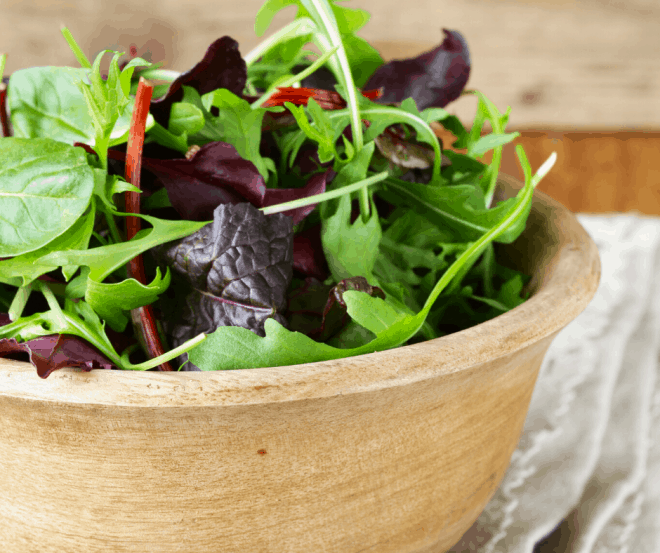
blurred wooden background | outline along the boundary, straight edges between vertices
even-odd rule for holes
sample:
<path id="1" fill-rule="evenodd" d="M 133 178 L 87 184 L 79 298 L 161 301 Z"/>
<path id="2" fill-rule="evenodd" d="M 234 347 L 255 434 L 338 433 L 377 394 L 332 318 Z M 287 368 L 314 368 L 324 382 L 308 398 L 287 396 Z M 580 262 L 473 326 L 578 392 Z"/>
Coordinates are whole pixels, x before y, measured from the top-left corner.
<path id="1" fill-rule="evenodd" d="M 510 129 L 522 131 L 521 142 L 535 168 L 555 149 L 560 156 L 556 166 L 540 187 L 575 211 L 638 211 L 660 215 L 660 2 L 656 0 L 410 0 L 352 0 L 347 6 L 366 9 L 373 17 L 359 34 L 374 44 L 387 59 L 418 54 L 442 41 L 442 27 L 461 31 L 470 46 L 473 67 L 468 87 L 480 89 L 502 109 L 512 106 Z M 58 29 L 65 23 L 91 57 L 103 47 L 128 51 L 132 44 L 153 61 L 165 60 L 170 68 L 184 70 L 196 62 L 215 38 L 228 34 L 238 41 L 244 54 L 260 41 L 253 33 L 253 19 L 263 0 L 149 0 L 145 1 L 99 0 L 0 0 L 0 52 L 8 52 L 7 72 L 33 65 L 76 65 Z M 468 96 L 447 107 L 469 125 L 477 102 Z M 512 147 L 507 150 L 502 170 L 519 174 Z M 274 20 L 273 30 L 289 21 L 296 9 L 287 8 Z"/>

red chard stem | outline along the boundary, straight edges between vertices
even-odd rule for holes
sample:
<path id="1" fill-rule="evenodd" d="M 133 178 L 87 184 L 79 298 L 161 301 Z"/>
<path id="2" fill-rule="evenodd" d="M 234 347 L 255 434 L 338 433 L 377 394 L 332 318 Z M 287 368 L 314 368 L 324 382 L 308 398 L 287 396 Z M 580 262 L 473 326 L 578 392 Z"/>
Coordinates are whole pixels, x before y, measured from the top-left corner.
<path id="1" fill-rule="evenodd" d="M 6 105 L 7 88 L 6 83 L 0 82 L 0 117 L 2 129 L 2 137 L 9 137 L 10 133 L 9 120 Z"/>
<path id="2" fill-rule="evenodd" d="M 153 85 L 144 78 L 140 78 L 136 95 L 129 134 L 125 168 L 125 180 L 140 189 L 140 180 L 142 153 L 147 119 L 153 91 Z M 150 304 L 133 310 L 131 314 L 134 326 L 138 329 L 143 344 L 150 358 L 155 358 L 165 353 L 157 328 L 153 310 Z M 128 263 L 128 276 L 143 284 L 147 285 L 142 256 L 138 255 Z M 125 192 L 126 213 L 140 214 L 140 194 L 136 192 Z M 126 221 L 126 240 L 131 240 L 140 230 L 140 217 L 127 216 Z M 170 363 L 166 362 L 159 366 L 159 371 L 173 371 Z"/>

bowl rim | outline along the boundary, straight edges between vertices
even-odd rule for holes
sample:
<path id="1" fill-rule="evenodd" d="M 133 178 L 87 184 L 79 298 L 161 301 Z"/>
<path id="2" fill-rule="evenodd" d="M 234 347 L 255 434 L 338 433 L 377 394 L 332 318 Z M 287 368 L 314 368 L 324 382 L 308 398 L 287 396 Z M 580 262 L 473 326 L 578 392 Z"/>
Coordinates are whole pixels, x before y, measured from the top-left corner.
<path id="1" fill-rule="evenodd" d="M 412 345 L 342 359 L 279 367 L 205 372 L 177 372 L 173 373 L 95 370 L 86 373 L 70 369 L 60 369 L 45 379 L 40 379 L 30 363 L 0 359 L 0 396 L 13 396 L 27 400 L 102 405 L 120 405 L 137 407 L 232 406 L 303 400 L 366 392 L 407 384 L 471 369 L 524 349 L 546 338 L 553 336 L 584 310 L 596 292 L 600 278 L 600 260 L 596 245 L 572 213 L 557 201 L 536 189 L 531 210 L 542 215 L 558 239 L 558 248 L 549 260 L 552 267 L 537 291 L 521 305 L 489 321 L 449 335 Z M 498 183 L 510 194 L 523 186 L 517 178 L 500 174 Z"/>

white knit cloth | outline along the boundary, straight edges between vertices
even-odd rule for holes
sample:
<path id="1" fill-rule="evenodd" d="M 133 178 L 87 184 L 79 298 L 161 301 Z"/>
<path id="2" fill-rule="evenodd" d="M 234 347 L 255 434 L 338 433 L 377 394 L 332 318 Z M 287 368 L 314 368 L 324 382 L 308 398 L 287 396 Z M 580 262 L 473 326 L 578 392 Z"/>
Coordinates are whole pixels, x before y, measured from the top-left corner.
<path id="1" fill-rule="evenodd" d="M 552 552 L 591 553 L 660 553 L 660 291 L 660 218 L 620 214 L 616 215 L 579 215 L 579 220 L 598 245 L 602 264 L 601 285 L 588 308 L 556 337 L 546 357 L 534 393 L 522 437 L 501 486 L 474 526 L 453 549 L 452 553 L 529 553 L 566 518 L 571 523 L 562 525 L 562 546 Z"/>

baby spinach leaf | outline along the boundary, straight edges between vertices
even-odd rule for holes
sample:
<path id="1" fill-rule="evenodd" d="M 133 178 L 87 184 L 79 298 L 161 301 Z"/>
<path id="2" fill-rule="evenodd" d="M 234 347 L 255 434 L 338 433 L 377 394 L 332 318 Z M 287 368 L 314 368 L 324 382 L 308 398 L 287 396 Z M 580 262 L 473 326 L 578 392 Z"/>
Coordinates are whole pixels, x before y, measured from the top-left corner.
<path id="1" fill-rule="evenodd" d="M 48 264 L 42 261 L 45 256 L 54 251 L 62 251 L 84 249 L 88 247 L 94 224 L 95 211 L 93 207 L 84 214 L 68 229 L 61 235 L 39 249 L 8 259 L 0 261 L 0 273 L 6 278 L 20 277 L 23 287 L 40 276 L 57 268 L 57 265 Z M 77 271 L 78 265 L 68 265 L 63 267 L 64 277 L 68 279 Z"/>
<path id="2" fill-rule="evenodd" d="M 0 141 L 0 257 L 15 256 L 36 250 L 62 234 L 75 223 L 88 206 L 94 189 L 94 175 L 83 150 L 49 139 L 26 139 L 9 137 Z"/>
<path id="3" fill-rule="evenodd" d="M 49 138 L 69 144 L 79 142 L 96 147 L 96 135 L 93 121 L 88 109 L 83 93 L 77 84 L 88 80 L 89 70 L 66 67 L 38 67 L 18 70 L 11 75 L 8 97 L 8 101 L 15 138 Z M 132 111 L 132 105 L 125 105 L 111 130 L 109 145 L 117 145 L 127 141 Z M 147 124 L 148 129 L 153 125 L 153 119 L 150 115 Z"/>
<path id="4" fill-rule="evenodd" d="M 176 102 L 172 106 L 169 123 L 169 131 L 177 135 L 183 135 L 187 136 L 198 132 L 203 128 L 205 123 L 204 114 L 201 109 L 192 104 L 184 102 Z"/>
<path id="5" fill-rule="evenodd" d="M 169 268 L 166 272 L 165 276 L 161 277 L 161 270 L 157 267 L 155 277 L 151 283 L 144 285 L 132 278 L 118 283 L 104 283 L 96 281 L 88 277 L 85 295 L 85 299 L 98 315 L 108 323 L 113 330 L 121 332 L 125 329 L 128 319 L 124 312 L 152 303 L 157 300 L 159 295 L 165 292 L 170 285 L 171 277 Z"/>
<path id="6" fill-rule="evenodd" d="M 8 93 L 8 102 L 15 136 L 21 138 L 50 138 L 71 144 L 78 142 L 90 143 L 94 133 L 91 118 L 88 113 L 82 94 L 75 83 L 86 78 L 88 70 L 65 67 L 39 67 L 19 70 L 11 75 Z"/>

